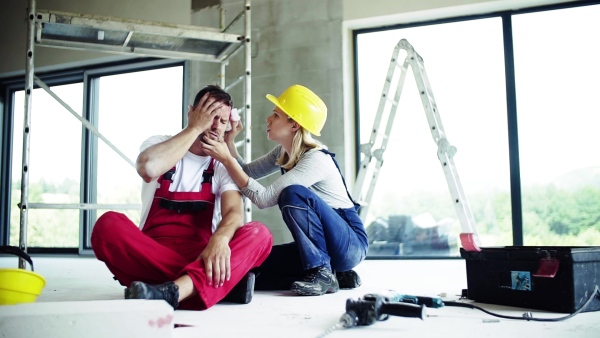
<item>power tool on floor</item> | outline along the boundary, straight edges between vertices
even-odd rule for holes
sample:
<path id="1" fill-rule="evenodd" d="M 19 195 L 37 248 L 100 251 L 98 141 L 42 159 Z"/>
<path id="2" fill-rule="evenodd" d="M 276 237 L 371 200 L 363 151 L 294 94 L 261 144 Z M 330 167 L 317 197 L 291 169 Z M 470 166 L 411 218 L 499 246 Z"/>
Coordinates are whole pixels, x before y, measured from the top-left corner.
<path id="1" fill-rule="evenodd" d="M 425 315 L 425 305 L 410 301 L 407 295 L 405 298 L 400 298 L 400 294 L 390 292 L 389 295 L 373 294 L 367 294 L 358 299 L 347 299 L 346 304 L 346 311 L 341 317 L 338 323 L 337 323 L 318 337 L 323 337 L 334 330 L 344 328 L 350 328 L 356 326 L 365 326 L 374 324 L 377 321 L 383 321 L 388 319 L 390 315 L 395 316 L 419 318 L 422 319 Z M 406 303 L 399 299 L 407 299 Z"/>

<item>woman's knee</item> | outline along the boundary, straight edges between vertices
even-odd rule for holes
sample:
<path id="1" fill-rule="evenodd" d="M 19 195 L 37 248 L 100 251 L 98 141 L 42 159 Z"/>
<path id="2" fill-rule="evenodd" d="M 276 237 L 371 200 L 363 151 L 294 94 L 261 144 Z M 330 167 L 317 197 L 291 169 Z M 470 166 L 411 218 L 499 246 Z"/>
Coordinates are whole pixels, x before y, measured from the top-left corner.
<path id="1" fill-rule="evenodd" d="M 290 204 L 290 201 L 296 200 L 299 198 L 305 198 L 311 193 L 309 189 L 301 185 L 290 185 L 282 190 L 279 196 L 278 200 L 278 204 L 281 208 L 282 206 Z"/>
<path id="2" fill-rule="evenodd" d="M 355 243 L 356 244 L 351 244 L 349 248 L 343 253 L 335 253 L 331 255 L 332 257 L 331 264 L 333 269 L 337 271 L 347 271 L 354 268 L 363 261 L 366 257 L 367 252 L 366 249 Z"/>

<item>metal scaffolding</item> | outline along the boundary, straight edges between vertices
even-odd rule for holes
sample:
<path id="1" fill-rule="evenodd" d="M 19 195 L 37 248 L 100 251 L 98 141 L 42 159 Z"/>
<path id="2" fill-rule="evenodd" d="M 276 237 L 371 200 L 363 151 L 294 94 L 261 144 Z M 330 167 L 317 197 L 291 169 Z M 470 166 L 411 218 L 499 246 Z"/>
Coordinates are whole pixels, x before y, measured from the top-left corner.
<path id="1" fill-rule="evenodd" d="M 251 9 L 250 0 L 245 0 L 243 10 L 226 26 L 221 21 L 221 28 L 204 27 L 108 17 L 54 11 L 36 10 L 36 0 L 29 0 L 27 38 L 27 57 L 25 83 L 25 105 L 23 131 L 23 145 L 20 214 L 20 234 L 19 247 L 27 253 L 28 209 L 34 208 L 45 209 L 116 209 L 119 205 L 79 204 L 56 204 L 28 203 L 31 110 L 34 83 L 46 91 L 81 122 L 85 127 L 103 141 L 126 161 L 131 165 L 136 165 L 99 132 L 97 128 L 78 114 L 55 94 L 47 85 L 34 75 L 34 67 L 35 45 L 42 46 L 164 58 L 183 59 L 219 63 L 221 67 L 221 87 L 227 90 L 241 83 L 244 85 L 244 104 L 242 110 L 244 114 L 245 138 L 242 145 L 244 157 L 248 162 L 251 158 Z M 225 69 L 230 59 L 244 49 L 244 73 L 229 85 L 225 84 Z M 228 33 L 229 29 L 243 17 L 243 34 Z M 244 199 L 246 221 L 251 219 L 252 204 L 249 200 Z M 19 268 L 25 268 L 25 260 L 19 259 Z M 119 208 L 131 208 L 130 204 Z M 220 20 L 225 21 L 222 14 Z"/>

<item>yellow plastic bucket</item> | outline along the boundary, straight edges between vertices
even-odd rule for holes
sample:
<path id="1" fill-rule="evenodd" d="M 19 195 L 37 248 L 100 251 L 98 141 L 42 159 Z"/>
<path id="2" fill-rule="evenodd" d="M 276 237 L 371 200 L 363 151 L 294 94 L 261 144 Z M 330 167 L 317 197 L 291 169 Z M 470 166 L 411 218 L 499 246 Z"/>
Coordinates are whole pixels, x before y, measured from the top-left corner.
<path id="1" fill-rule="evenodd" d="M 22 303 L 30 303 L 35 302 L 36 298 L 40 295 L 46 283 L 45 279 L 40 275 L 32 271 L 15 268 L 2 268 L 0 271 L 0 305 L 10 305 Z M 19 256 L 28 261 L 33 271 L 33 264 L 30 257 L 20 249 L 16 247 L 0 247 L 0 252 L 11 253 Z"/>

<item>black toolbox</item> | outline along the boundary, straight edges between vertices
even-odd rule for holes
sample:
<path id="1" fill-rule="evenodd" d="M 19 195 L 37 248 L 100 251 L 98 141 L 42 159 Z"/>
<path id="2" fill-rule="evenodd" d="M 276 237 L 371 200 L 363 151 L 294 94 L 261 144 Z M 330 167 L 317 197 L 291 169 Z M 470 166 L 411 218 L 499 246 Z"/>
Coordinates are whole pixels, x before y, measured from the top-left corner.
<path id="1" fill-rule="evenodd" d="M 481 248 L 481 251 L 467 251 L 461 248 L 460 254 L 466 261 L 468 292 L 468 298 L 476 302 L 495 304 L 565 313 L 571 313 L 581 308 L 595 291 L 596 287 L 600 288 L 600 247 L 569 247 L 551 246 L 541 247 L 519 246 L 508 246 L 506 247 L 491 247 Z M 596 296 L 582 312 L 596 311 L 600 310 L 600 294 Z"/>

